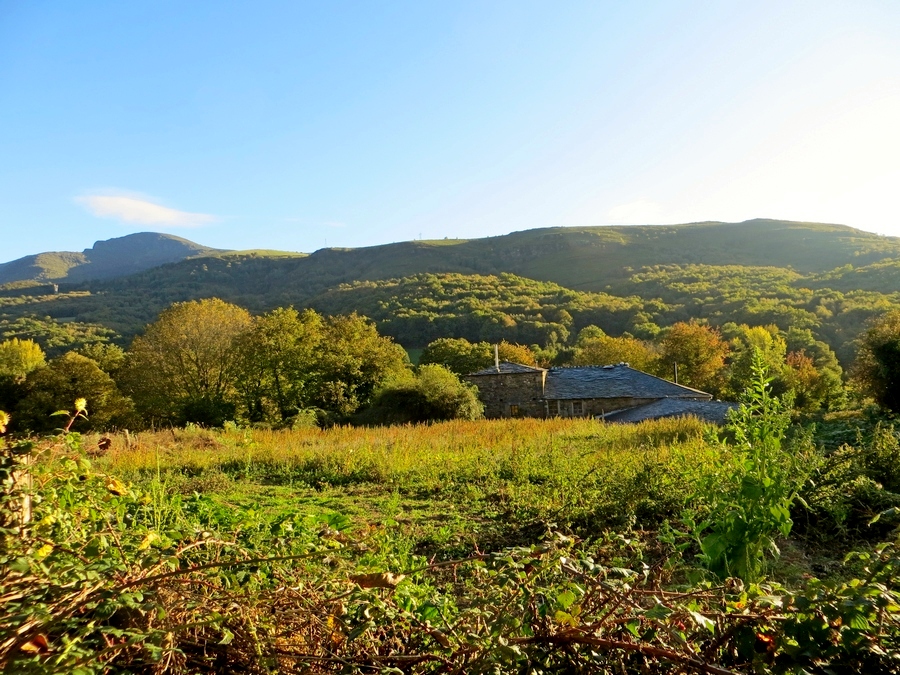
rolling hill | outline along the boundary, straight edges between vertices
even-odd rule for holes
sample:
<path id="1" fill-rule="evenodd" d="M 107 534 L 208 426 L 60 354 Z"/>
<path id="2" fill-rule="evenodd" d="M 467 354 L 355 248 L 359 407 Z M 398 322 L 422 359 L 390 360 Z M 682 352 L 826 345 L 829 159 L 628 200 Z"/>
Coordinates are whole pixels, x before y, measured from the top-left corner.
<path id="1" fill-rule="evenodd" d="M 527 343 L 566 338 L 590 323 L 616 334 L 625 331 L 648 338 L 674 322 L 698 317 L 718 326 L 730 322 L 808 329 L 833 347 L 845 363 L 853 357 L 853 341 L 867 319 L 877 312 L 900 306 L 900 240 L 837 225 L 754 219 L 743 223 L 703 223 L 686 225 L 536 229 L 476 240 L 413 241 L 356 249 L 323 249 L 308 255 L 263 251 L 221 252 L 179 240 L 184 259 L 153 267 L 146 258 L 115 267 L 107 262 L 92 269 L 106 271 L 107 277 L 85 281 L 93 263 L 74 264 L 53 278 L 49 270 L 27 284 L 50 278 L 59 279 L 58 293 L 45 286 L 21 288 L 23 281 L 0 288 L 0 322 L 31 316 L 89 323 L 114 329 L 126 340 L 171 302 L 216 296 L 259 313 L 278 306 L 312 307 L 327 313 L 364 312 L 406 347 L 419 347 L 440 335 L 485 339 L 507 339 Z M 62 269 L 78 254 L 55 254 L 43 267 Z M 141 272 L 118 277 L 115 272 L 134 264 L 146 266 Z M 100 243 L 91 250 L 92 261 L 102 259 Z M 121 240 L 101 241 L 115 249 Z M 21 266 L 21 260 L 0 267 Z"/>

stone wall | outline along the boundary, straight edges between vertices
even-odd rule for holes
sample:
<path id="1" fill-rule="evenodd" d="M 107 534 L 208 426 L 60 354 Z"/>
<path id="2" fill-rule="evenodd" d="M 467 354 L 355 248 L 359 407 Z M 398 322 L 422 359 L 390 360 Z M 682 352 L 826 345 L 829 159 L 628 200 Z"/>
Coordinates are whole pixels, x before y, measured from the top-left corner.
<path id="1" fill-rule="evenodd" d="M 577 412 L 576 400 L 553 400 L 547 401 L 547 415 L 551 417 L 598 417 L 610 412 L 638 406 L 654 402 L 659 399 L 651 398 L 642 398 L 624 397 L 618 398 L 581 399 L 581 414 Z"/>
<path id="2" fill-rule="evenodd" d="M 546 417 L 546 408 L 543 399 L 545 372 L 531 372 L 527 373 L 514 373 L 471 375 L 463 378 L 479 388 L 479 397 L 485 406 L 485 417 L 490 419 L 510 417 Z"/>

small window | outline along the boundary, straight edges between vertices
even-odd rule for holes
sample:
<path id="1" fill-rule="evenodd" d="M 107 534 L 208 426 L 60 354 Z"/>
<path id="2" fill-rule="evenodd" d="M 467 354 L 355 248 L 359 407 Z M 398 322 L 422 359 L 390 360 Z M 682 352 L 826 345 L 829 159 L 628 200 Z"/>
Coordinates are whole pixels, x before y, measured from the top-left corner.
<path id="1" fill-rule="evenodd" d="M 515 404 L 510 404 L 510 415 L 511 417 L 515 417 L 519 416 L 519 406 Z"/>
<path id="2" fill-rule="evenodd" d="M 573 416 L 583 416 L 583 401 L 573 401 L 572 408 L 573 412 Z"/>

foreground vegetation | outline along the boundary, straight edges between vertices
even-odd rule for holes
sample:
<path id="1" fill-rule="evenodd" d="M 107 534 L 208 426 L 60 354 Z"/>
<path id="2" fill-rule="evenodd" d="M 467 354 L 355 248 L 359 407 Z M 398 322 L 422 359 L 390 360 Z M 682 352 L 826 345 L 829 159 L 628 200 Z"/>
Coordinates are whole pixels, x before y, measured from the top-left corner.
<path id="1" fill-rule="evenodd" d="M 875 419 L 828 419 L 817 432 L 789 427 L 784 404 L 770 396 L 761 376 L 734 425 L 723 437 L 693 419 L 618 426 L 590 420 L 505 420 L 366 429 L 183 429 L 99 437 L 70 432 L 85 403 L 79 402 L 64 434 L 44 440 L 7 442 L 3 471 L 0 664 L 16 673 L 192 672 L 442 672 L 507 673 L 598 672 L 811 673 L 900 671 L 900 603 L 896 583 L 900 558 L 890 541 L 894 507 L 900 506 L 900 445 L 896 431 Z M 31 520 L 22 523 L 23 496 L 32 496 Z"/>

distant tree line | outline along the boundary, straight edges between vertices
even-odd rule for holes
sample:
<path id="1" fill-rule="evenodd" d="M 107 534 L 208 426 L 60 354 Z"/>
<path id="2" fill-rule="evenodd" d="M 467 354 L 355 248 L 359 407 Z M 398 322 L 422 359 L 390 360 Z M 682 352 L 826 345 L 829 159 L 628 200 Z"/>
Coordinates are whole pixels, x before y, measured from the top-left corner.
<path id="1" fill-rule="evenodd" d="M 413 370 L 405 350 L 378 332 L 372 323 L 360 315 L 325 317 L 311 310 L 277 309 L 255 318 L 238 306 L 216 299 L 176 303 L 167 309 L 125 350 L 111 343 L 88 343 L 49 360 L 35 341 L 15 338 L 0 343 L 0 409 L 12 412 L 12 429 L 20 431 L 45 431 L 54 428 L 53 412 L 70 407 L 75 398 L 87 398 L 89 408 L 84 427 L 97 429 L 195 424 L 217 426 L 229 421 L 260 425 L 284 426 L 346 422 L 378 423 L 480 417 L 482 410 L 475 389 L 441 366 Z"/>
<path id="2" fill-rule="evenodd" d="M 95 327 L 52 327 L 50 354 L 34 340 L 16 336 L 0 342 L 0 409 L 12 412 L 14 430 L 43 431 L 54 428 L 53 412 L 70 407 L 75 398 L 89 399 L 88 426 L 96 429 L 197 424 L 214 426 L 229 422 L 277 427 L 341 423 L 379 424 L 480 417 L 482 409 L 475 389 L 459 377 L 492 365 L 495 347 L 501 360 L 545 367 L 599 365 L 623 362 L 663 378 L 677 381 L 727 400 L 736 398 L 750 381 L 754 357 L 765 362 L 774 392 L 792 392 L 796 410 L 807 414 L 871 400 L 888 410 L 900 411 L 900 311 L 888 311 L 873 320 L 860 338 L 858 356 L 847 379 L 834 351 L 808 327 L 727 323 L 718 327 L 696 320 L 678 322 L 656 331 L 651 339 L 625 332 L 613 336 L 597 325 L 587 325 L 566 341 L 558 337 L 530 346 L 510 342 L 441 337 L 428 344 L 415 368 L 403 348 L 377 330 L 375 323 L 357 314 L 326 316 L 310 309 L 279 308 L 254 316 L 241 307 L 215 298 L 171 304 L 125 349 Z M 30 327 L 22 318 L 13 325 Z"/>
<path id="3" fill-rule="evenodd" d="M 677 323 L 660 332 L 655 340 L 641 340 L 627 333 L 613 338 L 596 325 L 582 329 L 571 347 L 542 348 L 536 345 L 529 349 L 503 342 L 499 346 L 500 359 L 526 364 L 586 366 L 626 363 L 637 369 L 671 380 L 677 378 L 680 384 L 702 390 L 724 399 L 736 399 L 751 380 L 753 353 L 758 352 L 773 378 L 772 387 L 778 393 L 793 390 L 798 411 L 812 412 L 822 408 L 834 409 L 843 405 L 845 396 L 842 369 L 835 355 L 825 343 L 818 341 L 808 329 L 794 329 L 784 332 L 773 325 L 753 327 L 729 323 L 720 330 L 696 321 Z M 455 373 L 462 374 L 490 366 L 494 358 L 493 349 L 488 342 L 473 343 L 461 338 L 442 338 L 433 342 L 423 351 L 420 362 L 443 365 Z"/>

